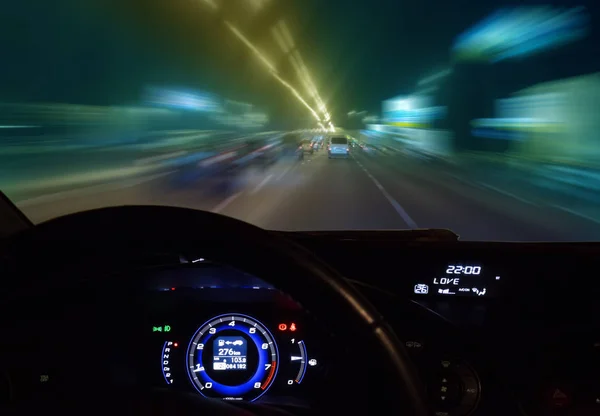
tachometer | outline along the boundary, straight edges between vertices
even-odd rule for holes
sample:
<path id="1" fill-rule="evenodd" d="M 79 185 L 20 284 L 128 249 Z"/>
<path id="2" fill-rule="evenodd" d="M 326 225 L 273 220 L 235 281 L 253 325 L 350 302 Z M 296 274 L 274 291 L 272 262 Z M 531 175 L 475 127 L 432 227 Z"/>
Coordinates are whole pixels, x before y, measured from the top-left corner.
<path id="1" fill-rule="evenodd" d="M 199 393 L 207 397 L 228 400 L 239 400 L 252 401 L 257 399 L 267 391 L 275 379 L 278 369 L 279 357 L 277 345 L 272 335 L 266 327 L 254 318 L 238 314 L 219 315 L 201 326 L 193 336 L 188 347 L 186 359 L 188 374 L 193 385 Z"/>

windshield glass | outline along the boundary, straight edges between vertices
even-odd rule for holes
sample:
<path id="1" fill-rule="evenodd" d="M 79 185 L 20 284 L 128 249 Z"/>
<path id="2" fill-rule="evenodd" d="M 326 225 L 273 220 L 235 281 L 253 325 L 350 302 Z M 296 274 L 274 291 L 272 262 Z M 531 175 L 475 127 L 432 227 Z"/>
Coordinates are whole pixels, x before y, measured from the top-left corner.
<path id="1" fill-rule="evenodd" d="M 72 212 L 112 205 L 145 204 L 171 205 L 209 210 L 275 230 L 332 230 L 448 228 L 467 240 L 600 240 L 600 36 L 596 1 L 564 1 L 540 6 L 538 2 L 470 1 L 256 0 L 21 0 L 4 2 L 0 19 L 3 59 L 0 68 L 0 189 L 35 223 Z M 334 132 L 348 136 L 348 151 L 302 145 Z"/>
<path id="2" fill-rule="evenodd" d="M 334 144 L 347 144 L 347 139 L 342 137 L 334 137 L 331 139 L 331 143 Z"/>

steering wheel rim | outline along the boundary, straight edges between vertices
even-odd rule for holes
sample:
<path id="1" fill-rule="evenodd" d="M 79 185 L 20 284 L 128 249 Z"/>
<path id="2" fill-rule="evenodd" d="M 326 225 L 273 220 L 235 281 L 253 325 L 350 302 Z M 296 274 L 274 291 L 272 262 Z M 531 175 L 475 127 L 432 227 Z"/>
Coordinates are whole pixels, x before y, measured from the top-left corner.
<path id="1" fill-rule="evenodd" d="M 257 275 L 292 297 L 315 315 L 326 322 L 340 316 L 346 318 L 335 322 L 340 331 L 353 331 L 371 337 L 379 347 L 394 380 L 404 392 L 408 403 L 394 401 L 402 412 L 410 408 L 410 415 L 423 416 L 428 414 L 424 390 L 406 350 L 386 321 L 366 298 L 338 273 L 303 247 L 281 236 L 239 220 L 213 213 L 184 208 L 161 206 L 125 206 L 98 209 L 76 213 L 50 220 L 10 240 L 7 249 L 9 258 L 23 266 L 23 258 L 33 253 L 54 253 L 58 250 L 69 250 L 69 258 L 75 252 L 119 250 L 132 244 L 144 246 L 150 244 L 153 249 L 175 250 L 200 249 L 203 257 L 232 266 Z M 227 248 L 233 244 L 247 249 L 236 251 L 235 257 L 230 257 Z M 57 261 L 53 255 L 48 255 L 45 262 Z M 288 271 L 285 276 L 274 271 Z M 329 299 L 325 308 L 324 295 Z M 110 247 L 105 246 L 107 241 L 111 242 Z"/>

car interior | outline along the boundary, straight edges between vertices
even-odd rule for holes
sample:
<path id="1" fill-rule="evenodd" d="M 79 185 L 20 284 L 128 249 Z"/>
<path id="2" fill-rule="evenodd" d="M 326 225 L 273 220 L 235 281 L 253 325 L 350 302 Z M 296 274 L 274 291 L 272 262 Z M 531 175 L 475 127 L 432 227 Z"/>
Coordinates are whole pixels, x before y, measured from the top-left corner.
<path id="1" fill-rule="evenodd" d="M 165 206 L 130 206 L 103 208 L 64 216 L 33 226 L 4 198 L 1 212 L 3 230 L 0 270 L 3 279 L 1 325 L 0 414 L 31 414 L 35 412 L 149 414 L 306 415 L 340 412 L 452 416 L 481 415 L 600 415 L 600 345 L 598 289 L 599 245 L 584 243 L 463 242 L 450 230 L 282 232 L 265 230 L 219 214 Z"/>
<path id="2" fill-rule="evenodd" d="M 96 415 L 167 416 L 600 416 L 600 139 L 600 0 L 513 1 L 499 0 L 14 0 L 3 2 L 0 18 L 0 279 L 0 416 Z"/>

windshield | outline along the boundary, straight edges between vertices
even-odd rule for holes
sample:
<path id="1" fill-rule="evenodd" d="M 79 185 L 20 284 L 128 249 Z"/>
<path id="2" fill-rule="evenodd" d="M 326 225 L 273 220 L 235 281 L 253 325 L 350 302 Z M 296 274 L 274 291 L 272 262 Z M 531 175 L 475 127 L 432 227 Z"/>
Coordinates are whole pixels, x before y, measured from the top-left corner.
<path id="1" fill-rule="evenodd" d="M 256 0 L 23 0 L 4 2 L 0 19 L 2 58 L 0 69 L 0 188 L 35 224 L 71 212 L 113 205 L 144 204 L 171 205 L 209 210 L 275 230 L 365 230 L 429 228 L 449 228 L 466 240 L 557 241 L 600 240 L 600 36 L 596 3 L 588 0 L 555 2 L 541 7 L 538 2 L 470 1 Z M 349 143 L 348 150 L 302 145 L 337 132 L 349 139 L 331 138 L 331 144 Z"/>
<path id="2" fill-rule="evenodd" d="M 335 137 L 331 139 L 331 143 L 334 144 L 347 144 L 347 139 L 342 137 Z"/>

